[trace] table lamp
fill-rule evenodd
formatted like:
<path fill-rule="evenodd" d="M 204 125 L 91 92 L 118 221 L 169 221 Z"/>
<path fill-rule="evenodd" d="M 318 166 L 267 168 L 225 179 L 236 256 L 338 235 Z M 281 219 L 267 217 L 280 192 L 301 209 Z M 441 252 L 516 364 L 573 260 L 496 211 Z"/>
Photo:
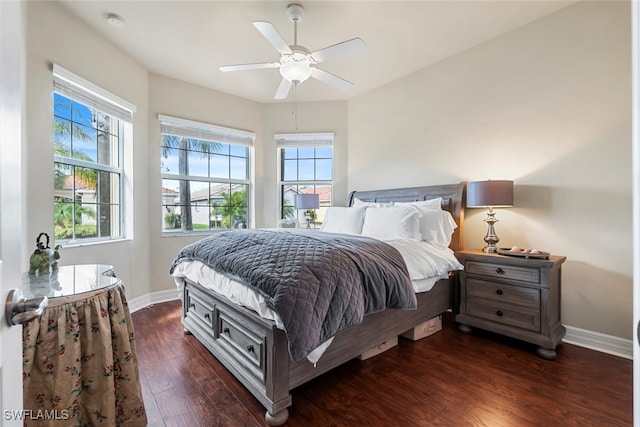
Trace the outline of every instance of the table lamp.
<path fill-rule="evenodd" d="M 496 244 L 500 241 L 495 232 L 494 224 L 498 221 L 493 210 L 494 207 L 509 207 L 513 206 L 513 181 L 503 180 L 489 180 L 487 181 L 477 181 L 468 183 L 467 188 L 467 207 L 471 208 L 482 207 L 489 208 L 485 221 L 488 225 L 488 230 L 484 240 L 488 244 L 483 250 L 488 253 L 497 253 L 497 249 Z"/>
<path fill-rule="evenodd" d="M 295 195 L 294 204 L 295 209 L 300 210 L 310 210 L 315 214 L 314 210 L 319 208 L 319 194 L 299 194 Z M 310 228 L 311 221 L 312 219 L 312 215 L 305 213 L 305 218 L 307 222 L 307 228 Z"/>

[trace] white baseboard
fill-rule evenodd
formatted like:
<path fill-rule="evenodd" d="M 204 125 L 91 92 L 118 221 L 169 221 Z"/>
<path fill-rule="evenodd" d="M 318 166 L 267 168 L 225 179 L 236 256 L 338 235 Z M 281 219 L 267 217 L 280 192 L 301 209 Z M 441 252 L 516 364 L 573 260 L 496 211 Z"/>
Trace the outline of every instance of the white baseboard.
<path fill-rule="evenodd" d="M 562 341 L 566 343 L 621 357 L 628 359 L 633 359 L 633 341 L 613 336 L 569 326 L 566 326 L 566 334 Z M 130 312 L 134 312 L 152 304 L 165 302 L 180 299 L 176 289 L 155 292 L 138 297 L 128 301 Z"/>
<path fill-rule="evenodd" d="M 134 312 L 141 309 L 153 304 L 165 302 L 179 299 L 179 295 L 176 289 L 155 292 L 138 297 L 127 301 L 130 312 Z"/>
<path fill-rule="evenodd" d="M 628 359 L 633 359 L 633 341 L 609 335 L 568 326 L 566 326 L 566 334 L 562 341 L 566 343 L 583 347 Z"/>

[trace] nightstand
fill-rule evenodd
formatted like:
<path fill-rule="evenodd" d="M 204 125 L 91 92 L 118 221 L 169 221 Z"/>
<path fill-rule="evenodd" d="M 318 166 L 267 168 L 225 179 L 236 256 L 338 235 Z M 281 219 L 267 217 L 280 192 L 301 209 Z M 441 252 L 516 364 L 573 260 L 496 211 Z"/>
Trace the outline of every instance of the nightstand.
<path fill-rule="evenodd" d="M 479 250 L 457 251 L 456 255 L 464 267 L 464 271 L 460 272 L 459 312 L 455 318 L 462 332 L 469 333 L 475 327 L 508 336 L 538 345 L 537 354 L 544 359 L 553 360 L 556 356 L 555 348 L 565 334 L 565 327 L 560 323 L 561 303 L 561 266 L 567 257 L 551 256 L 547 259 L 516 257 L 485 253 Z"/>

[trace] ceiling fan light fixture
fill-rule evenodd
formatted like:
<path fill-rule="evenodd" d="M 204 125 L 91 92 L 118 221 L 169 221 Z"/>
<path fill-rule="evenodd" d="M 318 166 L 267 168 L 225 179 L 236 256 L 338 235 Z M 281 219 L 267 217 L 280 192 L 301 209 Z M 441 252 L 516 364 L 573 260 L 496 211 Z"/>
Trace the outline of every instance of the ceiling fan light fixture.
<path fill-rule="evenodd" d="M 311 77 L 313 71 L 307 62 L 299 62 L 293 61 L 283 63 L 279 68 L 280 73 L 283 78 L 294 85 L 298 85 L 306 80 Z"/>

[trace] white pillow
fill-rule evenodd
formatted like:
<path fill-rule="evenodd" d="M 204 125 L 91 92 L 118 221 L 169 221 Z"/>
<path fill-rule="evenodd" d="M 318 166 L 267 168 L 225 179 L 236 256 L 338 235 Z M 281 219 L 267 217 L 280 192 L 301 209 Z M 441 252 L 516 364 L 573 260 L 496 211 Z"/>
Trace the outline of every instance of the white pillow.
<path fill-rule="evenodd" d="M 352 207 L 370 207 L 377 208 L 390 207 L 394 205 L 394 203 L 392 202 L 371 202 L 363 201 L 357 198 L 354 198 L 352 205 Z"/>
<path fill-rule="evenodd" d="M 367 209 L 365 215 L 362 231 L 362 235 L 385 241 L 398 240 L 421 240 L 420 227 L 419 221 L 421 213 L 416 207 L 407 205 L 374 209 Z"/>
<path fill-rule="evenodd" d="M 366 207 L 330 207 L 326 210 L 322 226 L 319 230 L 332 233 L 353 234 L 361 234 Z"/>
<path fill-rule="evenodd" d="M 429 242 L 438 248 L 443 249 L 447 248 L 450 244 L 452 235 L 457 225 L 451 214 L 447 211 L 421 208 L 420 229 L 422 240 Z"/>
<path fill-rule="evenodd" d="M 424 201 L 402 202 L 395 202 L 396 205 L 400 204 L 404 204 L 411 205 L 421 208 L 440 210 L 442 209 L 442 197 L 437 197 L 439 198 L 429 199 Z"/>

